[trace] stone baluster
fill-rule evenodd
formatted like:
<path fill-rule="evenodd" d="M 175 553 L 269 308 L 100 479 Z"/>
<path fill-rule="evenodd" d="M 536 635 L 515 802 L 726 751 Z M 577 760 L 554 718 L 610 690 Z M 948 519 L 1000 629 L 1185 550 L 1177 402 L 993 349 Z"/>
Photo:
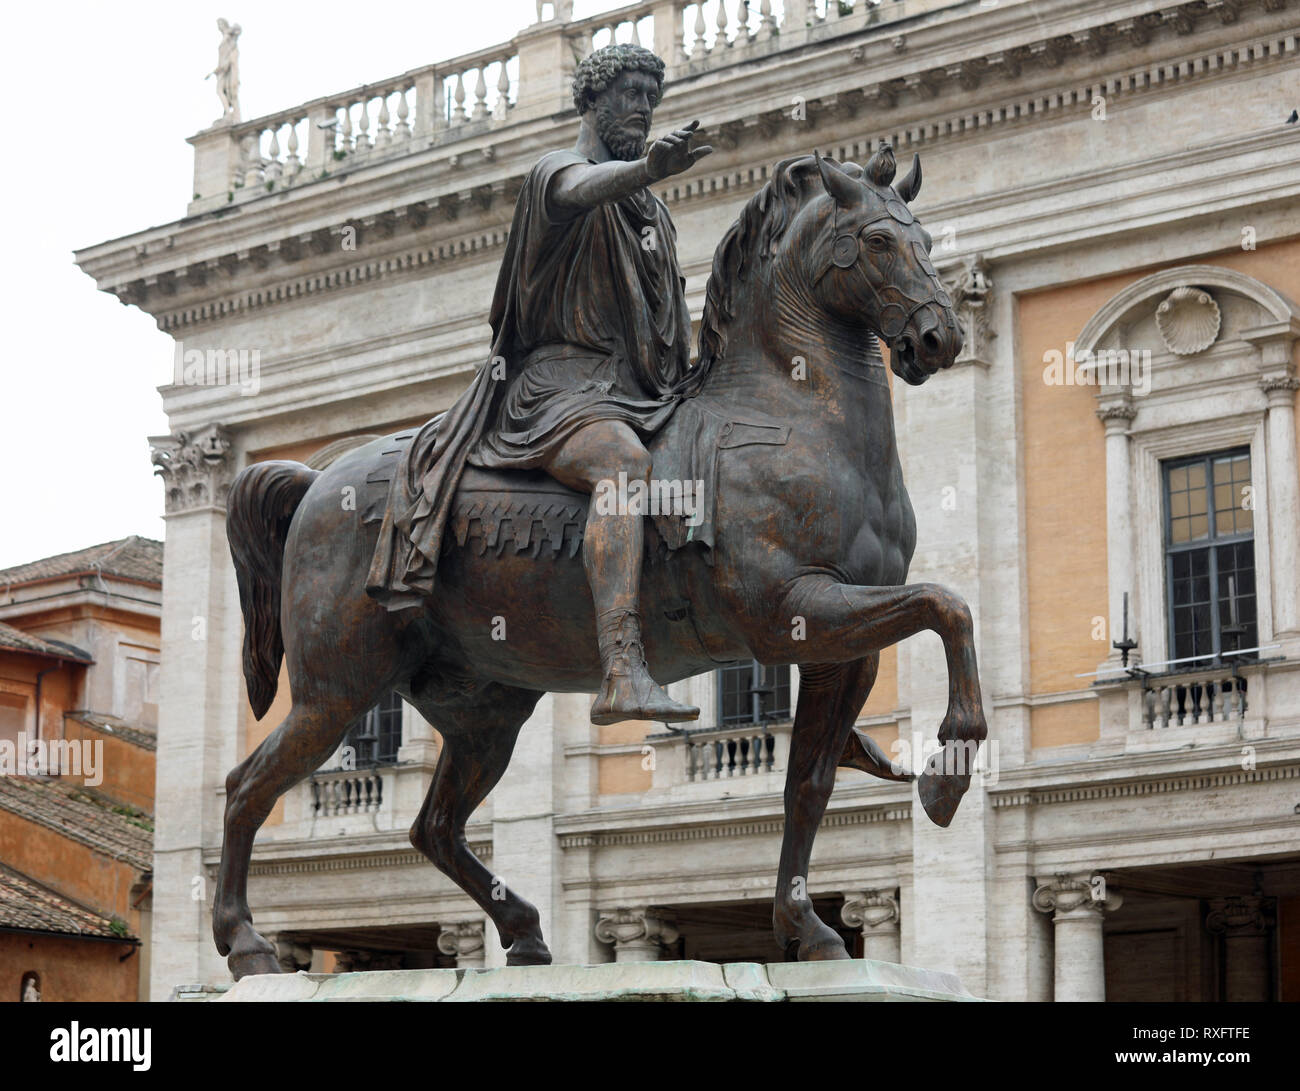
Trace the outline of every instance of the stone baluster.
<path fill-rule="evenodd" d="M 901 915 L 894 888 L 845 893 L 840 917 L 847 926 L 861 930 L 864 958 L 896 963 L 900 961 L 901 953 L 900 921 Z"/>
<path fill-rule="evenodd" d="M 273 126 L 268 129 L 270 135 L 266 169 L 265 173 L 267 181 L 275 182 L 282 176 L 283 166 L 280 160 L 281 150 L 278 138 L 278 126 Z"/>
<path fill-rule="evenodd" d="M 290 120 L 287 141 L 287 152 L 284 165 L 284 174 L 289 180 L 293 180 L 303 167 L 298 155 L 299 149 L 298 126 L 301 119 L 295 119 Z"/>
<path fill-rule="evenodd" d="M 403 86 L 397 90 L 396 122 L 393 128 L 392 138 L 395 144 L 403 144 L 410 140 L 412 130 L 409 121 L 409 112 L 408 93 L 411 89 Z"/>
<path fill-rule="evenodd" d="M 701 1 L 695 4 L 696 15 L 693 27 L 694 35 L 691 48 L 690 57 L 692 61 L 701 59 L 707 56 L 710 51 L 705 39 L 707 27 L 704 12 L 704 6 Z"/>
<path fill-rule="evenodd" d="M 1274 998 L 1270 994 L 1270 935 L 1274 922 L 1270 900 L 1257 895 L 1211 899 L 1206 920 L 1207 930 L 1212 934 L 1223 937 L 1224 959 L 1223 1000 L 1230 1003 L 1247 1002 L 1266 1002 Z"/>
<path fill-rule="evenodd" d="M 481 64 L 478 67 L 475 88 L 475 98 L 469 120 L 477 121 L 489 116 L 489 111 L 487 105 L 487 86 L 485 76 L 485 66 Z"/>
<path fill-rule="evenodd" d="M 456 84 L 452 97 L 454 104 L 449 122 L 454 126 L 464 124 L 468 118 L 464 106 L 466 95 L 463 72 L 456 75 Z"/>
<path fill-rule="evenodd" d="M 662 958 L 664 946 L 675 943 L 679 934 L 675 928 L 652 909 L 619 908 L 615 910 L 602 911 L 595 928 L 595 937 L 602 943 L 614 945 L 614 962 L 642 962 L 657 961 Z"/>
<path fill-rule="evenodd" d="M 363 97 L 360 103 L 361 108 L 359 113 L 354 143 L 354 151 L 359 155 L 363 155 L 370 151 L 372 144 L 370 137 L 369 98 Z"/>
<path fill-rule="evenodd" d="M 455 957 L 457 968 L 481 968 L 485 967 L 484 921 L 480 919 L 450 923 L 442 925 L 437 941 L 438 950 L 445 955 Z"/>
<path fill-rule="evenodd" d="M 714 50 L 730 48 L 732 41 L 728 39 L 727 33 L 728 19 L 726 7 L 726 0 L 719 0 L 717 14 L 715 18 L 716 33 L 714 43 Z"/>
<path fill-rule="evenodd" d="M 377 120 L 377 127 L 375 137 L 375 147 L 379 150 L 385 150 L 390 146 L 392 138 L 390 127 L 390 115 L 388 105 L 388 94 L 383 94 L 379 98 L 380 105 Z"/>
<path fill-rule="evenodd" d="M 776 34 L 777 24 L 772 12 L 771 0 L 760 0 L 760 21 L 756 37 L 760 40 L 765 41 L 770 39 Z"/>
<path fill-rule="evenodd" d="M 339 146 L 337 150 L 348 156 L 353 151 L 351 111 L 349 106 L 345 105 L 342 108 L 342 115 L 339 127 Z"/>
<path fill-rule="evenodd" d="M 1123 901 L 1119 892 L 1107 889 L 1104 877 L 1093 872 L 1080 872 L 1071 874 L 1058 874 L 1041 880 L 1032 897 L 1033 907 L 1041 912 L 1053 914 L 1054 934 L 1054 997 L 1056 1001 L 1101 1002 L 1105 1000 L 1103 913 L 1119 908 Z"/>
<path fill-rule="evenodd" d="M 495 120 L 505 121 L 511 108 L 510 95 L 510 81 L 508 69 L 508 58 L 502 58 L 499 62 L 499 70 L 497 82 L 497 98 L 493 108 L 492 115 Z"/>

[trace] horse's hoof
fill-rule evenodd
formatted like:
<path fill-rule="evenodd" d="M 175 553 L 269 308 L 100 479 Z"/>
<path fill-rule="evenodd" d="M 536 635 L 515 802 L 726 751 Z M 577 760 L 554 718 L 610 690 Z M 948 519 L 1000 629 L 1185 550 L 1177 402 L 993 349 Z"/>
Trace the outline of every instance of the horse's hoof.
<path fill-rule="evenodd" d="M 507 954 L 506 965 L 508 966 L 551 965 L 552 957 L 546 944 L 539 938 L 522 938 L 514 941 Z"/>
<path fill-rule="evenodd" d="M 237 981 L 244 977 L 267 974 L 278 974 L 282 971 L 275 954 L 259 951 L 232 953 L 227 960 L 228 966 L 233 978 Z"/>
<path fill-rule="evenodd" d="M 265 974 L 278 974 L 282 972 L 275 950 L 270 943 L 249 925 L 244 925 L 239 929 L 227 960 L 228 967 L 233 977 L 237 981 L 244 977 Z"/>
<path fill-rule="evenodd" d="M 841 936 L 827 925 L 819 921 L 817 927 L 804 939 L 795 939 L 786 945 L 786 956 L 788 961 L 818 961 L 845 960 L 851 957 Z"/>
<path fill-rule="evenodd" d="M 921 802 L 928 817 L 937 825 L 945 828 L 949 826 L 970 783 L 970 776 L 945 773 L 928 768 L 918 780 L 918 789 Z M 934 758 L 929 765 L 934 766 Z"/>

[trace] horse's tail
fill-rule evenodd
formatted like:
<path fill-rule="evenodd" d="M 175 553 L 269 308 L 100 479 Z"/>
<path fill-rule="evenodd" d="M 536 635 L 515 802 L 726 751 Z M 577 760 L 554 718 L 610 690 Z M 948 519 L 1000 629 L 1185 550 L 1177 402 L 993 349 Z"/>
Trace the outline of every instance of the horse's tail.
<path fill-rule="evenodd" d="M 266 713 L 276 693 L 284 648 L 280 622 L 282 568 L 285 546 L 294 513 L 319 472 L 294 461 L 269 461 L 252 464 L 237 475 L 230 489 L 227 506 L 227 535 L 236 572 L 244 623 L 243 668 L 250 704 L 258 720 Z"/>

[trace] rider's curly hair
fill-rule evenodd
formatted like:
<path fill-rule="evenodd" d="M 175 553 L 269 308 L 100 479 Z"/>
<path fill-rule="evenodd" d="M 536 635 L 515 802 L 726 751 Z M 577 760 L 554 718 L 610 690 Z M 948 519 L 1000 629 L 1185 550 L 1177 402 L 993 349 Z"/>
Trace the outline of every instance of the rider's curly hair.
<path fill-rule="evenodd" d="M 658 97 L 662 99 L 665 66 L 663 61 L 649 49 L 630 43 L 608 45 L 594 51 L 577 65 L 572 80 L 573 102 L 580 116 L 590 108 L 596 96 L 608 88 L 621 72 L 628 70 L 649 72 L 656 79 L 658 86 Z"/>

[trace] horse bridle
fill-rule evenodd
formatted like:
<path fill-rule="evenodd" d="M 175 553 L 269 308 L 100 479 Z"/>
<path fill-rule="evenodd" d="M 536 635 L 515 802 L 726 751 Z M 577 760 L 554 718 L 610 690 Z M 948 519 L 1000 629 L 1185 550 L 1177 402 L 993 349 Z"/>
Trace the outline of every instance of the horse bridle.
<path fill-rule="evenodd" d="M 899 337 L 919 310 L 932 304 L 951 311 L 951 300 L 927 254 L 918 250 L 917 257 L 922 268 L 935 281 L 936 291 L 930 296 L 917 301 L 894 285 L 885 285 L 886 289 L 912 305 L 908 308 L 896 301 L 883 302 L 882 291 L 873 286 L 861 266 L 861 235 L 873 224 L 885 219 L 892 219 L 904 225 L 915 223 L 915 217 L 900 199 L 884 198 L 884 210 L 859 224 L 854 231 L 841 231 L 838 223 L 839 203 L 835 202 L 832 221 L 832 242 L 830 259 L 814 280 L 815 285 L 834 267 L 844 271 L 855 269 L 876 301 L 880 334 L 889 342 Z M 886 312 L 903 316 L 894 328 L 887 328 Z M 913 240 L 914 249 L 919 245 Z"/>

